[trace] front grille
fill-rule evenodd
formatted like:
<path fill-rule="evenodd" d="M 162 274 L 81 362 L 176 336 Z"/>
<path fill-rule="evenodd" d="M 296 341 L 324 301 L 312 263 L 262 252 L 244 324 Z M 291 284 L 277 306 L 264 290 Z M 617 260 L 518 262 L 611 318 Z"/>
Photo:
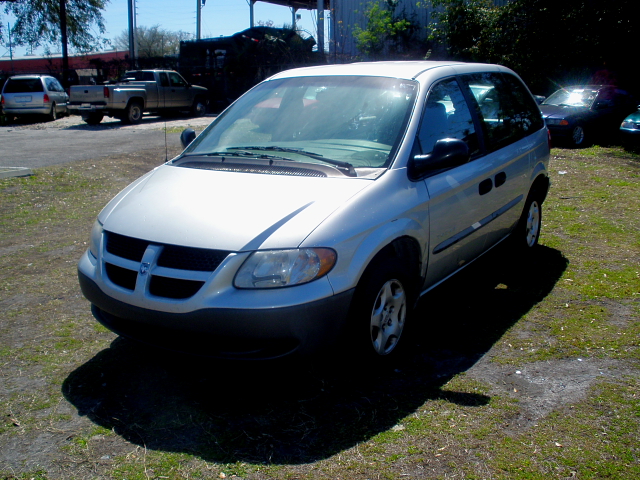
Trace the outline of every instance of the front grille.
<path fill-rule="evenodd" d="M 186 299 L 191 297 L 197 293 L 204 283 L 200 281 L 186 280 L 157 276 L 157 275 L 152 277 L 150 285 L 150 293 L 156 296 L 174 299 Z"/>
<path fill-rule="evenodd" d="M 158 261 L 158 265 L 165 267 L 185 270 L 202 271 L 208 271 L 213 272 L 222 261 L 228 256 L 229 252 L 225 251 L 167 245 L 163 250 Z"/>
<path fill-rule="evenodd" d="M 110 280 L 115 284 L 123 288 L 133 291 L 135 288 L 136 280 L 137 276 L 137 272 L 124 268 L 118 266 L 110 263 L 106 263 L 106 272 Z"/>
<path fill-rule="evenodd" d="M 175 278 L 168 276 L 166 270 L 164 276 L 152 275 L 149 284 L 149 292 L 155 296 L 173 299 L 187 299 L 196 294 L 205 283 L 201 278 L 188 279 L 188 272 L 214 272 L 223 260 L 232 252 L 226 251 L 153 243 L 154 245 L 163 247 L 156 263 L 160 267 L 171 269 L 180 270 L 180 278 Z M 145 253 L 151 242 L 106 231 L 106 250 L 111 256 L 105 264 L 105 273 L 114 284 L 134 292 L 137 278 L 141 269 L 139 264 L 136 270 L 131 270 L 131 264 L 124 261 L 118 266 L 118 258 L 130 261 L 141 262 Z"/>
<path fill-rule="evenodd" d="M 106 251 L 116 256 L 135 261 L 141 261 L 149 242 L 109 232 L 107 234 Z"/>

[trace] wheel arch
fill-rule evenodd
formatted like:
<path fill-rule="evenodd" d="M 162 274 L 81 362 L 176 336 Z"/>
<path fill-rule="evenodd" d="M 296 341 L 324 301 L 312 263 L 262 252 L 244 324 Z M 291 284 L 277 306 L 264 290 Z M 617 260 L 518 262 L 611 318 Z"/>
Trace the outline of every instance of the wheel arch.
<path fill-rule="evenodd" d="M 536 177 L 532 184 L 529 193 L 530 196 L 534 191 L 539 196 L 540 204 L 544 202 L 547 196 L 551 183 L 549 178 L 545 171 L 544 173 L 539 173 Z"/>
<path fill-rule="evenodd" d="M 406 264 L 416 289 L 420 286 L 423 273 L 424 257 L 426 249 L 422 248 L 421 237 L 427 235 L 412 220 L 407 219 L 403 221 L 397 220 L 370 232 L 364 240 L 360 242 L 354 252 L 348 255 L 350 261 L 329 274 L 331 284 L 337 293 L 357 286 L 369 269 L 374 268 L 375 264 L 385 259 L 391 258 Z"/>
<path fill-rule="evenodd" d="M 145 99 L 142 97 L 136 96 L 134 97 L 130 97 L 127 103 L 127 108 L 134 102 L 141 104 L 141 105 L 144 110 L 145 106 Z"/>

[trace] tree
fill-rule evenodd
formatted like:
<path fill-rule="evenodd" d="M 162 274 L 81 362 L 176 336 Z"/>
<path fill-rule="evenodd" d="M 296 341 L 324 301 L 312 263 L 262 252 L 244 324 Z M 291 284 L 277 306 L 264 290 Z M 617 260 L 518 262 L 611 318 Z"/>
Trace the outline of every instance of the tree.
<path fill-rule="evenodd" d="M 522 76 L 534 91 L 547 94 L 564 84 L 589 82 L 592 75 L 598 70 L 606 69 L 616 72 L 620 83 L 630 89 L 635 88 L 634 75 L 634 64 L 624 46 L 636 44 L 635 20 L 637 7 L 635 0 L 617 0 L 609 3 L 598 0 L 578 0 L 571 2 L 552 0 L 512 0 L 499 7 L 489 0 L 430 0 L 435 9 L 430 26 L 431 39 L 445 45 L 448 58 L 459 60 L 498 63 L 512 68 Z"/>
<path fill-rule="evenodd" d="M 11 27 L 12 42 L 17 45 L 28 45 L 34 47 L 43 46 L 60 45 L 62 39 L 60 10 L 62 0 L 0 0 L 0 5 L 4 5 L 4 12 L 15 17 L 15 22 Z M 65 0 L 66 12 L 66 22 L 68 41 L 72 49 L 81 52 L 96 50 L 103 46 L 108 45 L 108 41 L 99 36 L 105 32 L 104 20 L 102 16 L 102 12 L 109 0 Z M 93 35 L 94 31 L 98 31 L 98 35 Z"/>
<path fill-rule="evenodd" d="M 378 59 L 382 57 L 394 56 L 398 54 L 405 54 L 412 50 L 412 41 L 418 28 L 416 24 L 407 18 L 404 12 L 400 14 L 395 13 L 399 0 L 385 0 L 384 5 L 372 2 L 364 13 L 367 23 L 364 29 L 357 25 L 352 28 L 358 50 L 370 59 Z"/>
<path fill-rule="evenodd" d="M 161 28 L 158 24 L 151 27 L 140 26 L 136 28 L 136 33 L 137 53 L 139 58 L 146 58 L 163 57 L 167 55 L 174 55 L 179 53 L 180 45 L 180 41 L 190 40 L 195 37 L 193 34 L 182 31 L 171 31 Z M 114 44 L 117 49 L 124 50 L 129 50 L 129 38 L 128 31 L 126 30 L 114 39 Z"/>

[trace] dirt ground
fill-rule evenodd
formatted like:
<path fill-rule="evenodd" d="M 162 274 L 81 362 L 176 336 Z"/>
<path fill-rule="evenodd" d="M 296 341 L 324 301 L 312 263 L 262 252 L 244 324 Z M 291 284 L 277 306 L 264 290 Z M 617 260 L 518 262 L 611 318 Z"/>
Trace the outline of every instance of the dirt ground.
<path fill-rule="evenodd" d="M 38 169 L 34 177 L 0 181 L 0 479 L 116 479 L 205 478 L 290 479 L 457 478 L 461 479 L 640 478 L 640 325 L 639 158 L 618 148 L 587 151 L 554 150 L 552 165 L 553 190 L 544 206 L 544 227 L 541 245 L 532 259 L 523 261 L 498 248 L 421 300 L 402 357 L 391 365 L 335 364 L 332 359 L 255 363 L 222 362 L 152 349 L 119 337 L 96 324 L 77 284 L 76 263 L 85 249 L 92 224 L 100 208 L 125 185 L 164 160 L 164 148 Z"/>

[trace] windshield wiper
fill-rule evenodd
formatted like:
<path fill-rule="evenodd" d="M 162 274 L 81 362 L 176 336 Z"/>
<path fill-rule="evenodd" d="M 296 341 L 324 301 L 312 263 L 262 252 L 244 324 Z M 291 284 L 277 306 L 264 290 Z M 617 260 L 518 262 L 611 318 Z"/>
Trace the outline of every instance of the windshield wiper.
<path fill-rule="evenodd" d="M 228 152 L 217 152 L 195 153 L 189 153 L 182 156 L 185 157 L 211 156 L 222 157 L 245 157 L 261 159 L 278 160 L 292 161 L 293 160 L 284 157 L 260 153 L 260 154 L 245 151 L 235 152 Z"/>
<path fill-rule="evenodd" d="M 244 146 L 240 147 L 229 147 L 228 150 L 234 150 L 238 149 L 243 150 L 274 151 L 297 154 L 318 160 L 329 164 L 335 166 L 340 169 L 345 170 L 348 176 L 357 176 L 353 165 L 347 162 L 327 158 L 320 154 L 306 151 L 302 149 L 276 146 Z"/>

